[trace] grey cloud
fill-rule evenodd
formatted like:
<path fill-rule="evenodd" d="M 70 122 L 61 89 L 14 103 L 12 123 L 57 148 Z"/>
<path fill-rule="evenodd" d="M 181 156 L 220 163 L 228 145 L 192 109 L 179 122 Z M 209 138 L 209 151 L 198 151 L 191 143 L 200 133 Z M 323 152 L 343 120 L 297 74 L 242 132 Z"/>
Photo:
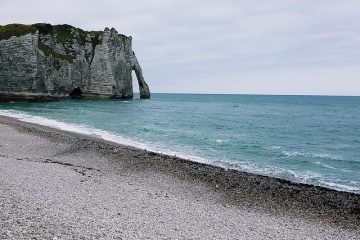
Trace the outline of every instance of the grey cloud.
<path fill-rule="evenodd" d="M 341 1 L 337 0 L 318 1 L 300 0 L 276 0 L 272 1 L 228 0 L 221 1 L 207 0 L 172 0 L 166 1 L 158 0 L 136 1 L 124 0 L 84 1 L 64 0 L 60 2 L 52 2 L 40 0 L 26 1 L 14 0 L 3 0 L 0 12 L 0 24 L 15 22 L 31 23 L 36 22 L 66 23 L 86 29 L 102 29 L 107 26 L 116 28 L 119 32 L 133 36 L 134 48 L 143 66 L 145 75 L 154 92 L 227 92 L 250 93 L 277 93 L 290 94 L 294 93 L 349 94 L 360 95 L 360 89 L 349 85 L 357 83 L 354 79 L 360 79 L 360 54 L 358 48 L 360 41 L 360 2 L 356 0 Z"/>

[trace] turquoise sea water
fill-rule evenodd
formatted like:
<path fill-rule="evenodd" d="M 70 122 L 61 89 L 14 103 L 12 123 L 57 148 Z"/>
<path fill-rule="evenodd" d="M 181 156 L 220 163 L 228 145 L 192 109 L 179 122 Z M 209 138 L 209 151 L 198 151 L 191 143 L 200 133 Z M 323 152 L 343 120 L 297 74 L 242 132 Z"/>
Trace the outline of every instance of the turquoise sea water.
<path fill-rule="evenodd" d="M 150 100 L 135 99 L 131 101 L 105 100 L 68 100 L 46 103 L 16 103 L 0 104 L 0 115 L 8 115 L 17 117 L 25 121 L 35 122 L 72 131 L 96 135 L 105 139 L 212 164 L 286 179 L 294 181 L 324 186 L 336 189 L 360 193 L 360 97 L 294 96 L 230 95 L 168 94 L 153 94 Z"/>

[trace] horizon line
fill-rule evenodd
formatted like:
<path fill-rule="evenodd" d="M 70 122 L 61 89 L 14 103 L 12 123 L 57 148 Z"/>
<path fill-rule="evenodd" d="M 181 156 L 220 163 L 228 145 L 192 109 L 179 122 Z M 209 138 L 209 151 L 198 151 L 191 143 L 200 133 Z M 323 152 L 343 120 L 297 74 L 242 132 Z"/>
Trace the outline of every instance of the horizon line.
<path fill-rule="evenodd" d="M 201 95 L 253 95 L 272 96 L 317 96 L 322 97 L 320 96 L 327 97 L 360 97 L 360 95 L 346 95 L 326 94 L 291 94 L 263 93 L 211 93 L 191 92 L 151 92 L 151 94 L 183 94 L 196 95 L 194 94 Z M 134 94 L 139 94 L 139 92 L 134 92 Z"/>

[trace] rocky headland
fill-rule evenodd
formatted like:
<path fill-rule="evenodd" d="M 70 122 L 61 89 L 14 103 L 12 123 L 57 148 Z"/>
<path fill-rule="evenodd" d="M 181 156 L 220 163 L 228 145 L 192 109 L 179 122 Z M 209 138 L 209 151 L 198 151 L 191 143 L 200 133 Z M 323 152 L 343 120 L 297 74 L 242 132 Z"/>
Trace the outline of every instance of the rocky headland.
<path fill-rule="evenodd" d="M 103 31 L 87 31 L 68 25 L 53 25 L 40 23 L 31 25 L 15 24 L 0 26 L 0 101 L 29 100 L 29 101 L 50 100 L 69 97 L 76 98 L 104 98 L 131 99 L 133 95 L 132 73 L 134 69 L 138 80 L 141 98 L 150 98 L 149 88 L 144 79 L 140 65 L 132 49 L 132 37 L 120 34 L 113 28 L 107 28 Z"/>

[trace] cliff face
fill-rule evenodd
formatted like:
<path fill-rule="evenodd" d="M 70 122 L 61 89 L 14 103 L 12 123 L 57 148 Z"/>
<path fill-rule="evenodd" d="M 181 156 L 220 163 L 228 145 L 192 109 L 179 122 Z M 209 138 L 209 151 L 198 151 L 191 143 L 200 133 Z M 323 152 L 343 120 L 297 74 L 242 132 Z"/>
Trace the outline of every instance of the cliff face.
<path fill-rule="evenodd" d="M 132 49 L 132 38 L 117 33 L 115 29 L 106 29 L 102 32 L 89 32 L 67 25 L 34 24 L 34 25 L 12 25 L 13 35 L 9 37 L 9 29 L 0 26 L 0 99 L 7 100 L 30 99 L 28 100 L 49 99 L 63 97 L 106 98 L 112 98 L 129 99 L 133 97 L 132 70 L 136 73 L 139 85 L 141 98 L 150 98 L 150 92 L 148 86 L 144 80 L 141 68 Z M 27 28 L 19 30 L 23 26 Z"/>

